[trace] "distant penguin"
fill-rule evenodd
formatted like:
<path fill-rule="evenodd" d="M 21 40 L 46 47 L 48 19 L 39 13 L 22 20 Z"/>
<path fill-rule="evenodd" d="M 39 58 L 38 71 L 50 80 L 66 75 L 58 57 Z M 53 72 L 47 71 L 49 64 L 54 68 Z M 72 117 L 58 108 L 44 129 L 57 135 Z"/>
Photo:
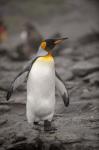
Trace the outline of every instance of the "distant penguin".
<path fill-rule="evenodd" d="M 30 58 L 31 54 L 35 54 L 36 54 L 36 53 L 43 38 L 42 37 L 39 31 L 38 30 L 32 23 L 28 22 L 24 24 L 24 29 L 21 33 L 20 35 L 20 39 L 21 39 L 24 52 L 28 58 L 29 56 Z"/>
<path fill-rule="evenodd" d="M 62 96 L 65 106 L 68 106 L 69 104 L 69 98 L 67 90 L 64 83 L 63 82 L 55 70 L 54 59 L 52 55 L 51 54 L 51 50 L 58 44 L 67 39 L 68 38 L 62 38 L 58 39 L 47 39 L 41 42 L 39 49 L 37 53 L 33 58 L 22 71 L 14 80 L 13 82 L 12 82 L 7 94 L 7 99 L 8 101 L 14 89 L 20 85 L 26 78 L 27 76 L 27 96 L 26 113 L 27 119 L 29 124 L 37 123 L 42 120 L 44 121 L 44 129 L 45 131 L 49 131 L 53 130 L 52 126 L 51 125 L 51 121 L 52 121 L 55 110 L 55 102 L 56 104 L 55 95 L 55 86 L 59 89 L 60 93 Z"/>

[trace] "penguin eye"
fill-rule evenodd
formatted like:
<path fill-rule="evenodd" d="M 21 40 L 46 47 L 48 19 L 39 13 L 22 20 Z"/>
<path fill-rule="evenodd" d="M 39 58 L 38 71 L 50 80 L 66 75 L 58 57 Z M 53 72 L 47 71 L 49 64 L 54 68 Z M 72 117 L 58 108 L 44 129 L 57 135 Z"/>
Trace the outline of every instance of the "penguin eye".
<path fill-rule="evenodd" d="M 45 49 L 46 47 L 46 42 L 45 41 L 41 43 L 41 48 Z"/>

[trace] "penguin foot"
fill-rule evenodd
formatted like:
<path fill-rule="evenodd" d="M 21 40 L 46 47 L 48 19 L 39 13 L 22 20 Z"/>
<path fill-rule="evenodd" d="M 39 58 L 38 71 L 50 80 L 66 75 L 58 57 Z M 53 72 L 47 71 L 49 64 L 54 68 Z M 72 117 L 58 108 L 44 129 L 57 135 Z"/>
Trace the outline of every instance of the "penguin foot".
<path fill-rule="evenodd" d="M 52 126 L 50 121 L 46 120 L 44 122 L 44 131 L 50 133 L 55 133 L 55 132 L 57 129 L 53 126 Z"/>
<path fill-rule="evenodd" d="M 39 122 L 34 121 L 34 125 L 39 125 Z"/>
<path fill-rule="evenodd" d="M 42 127 L 40 123 L 36 121 L 34 121 L 34 126 L 32 127 L 36 130 L 41 131 L 42 129 Z"/>

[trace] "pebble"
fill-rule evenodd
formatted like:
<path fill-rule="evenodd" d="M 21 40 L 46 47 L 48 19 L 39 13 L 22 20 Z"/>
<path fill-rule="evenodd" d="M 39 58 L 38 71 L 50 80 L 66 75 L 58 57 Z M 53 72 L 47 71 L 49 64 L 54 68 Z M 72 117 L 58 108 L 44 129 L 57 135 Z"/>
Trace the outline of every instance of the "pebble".
<path fill-rule="evenodd" d="M 0 137 L 0 145 L 3 145 L 4 141 L 4 138 L 2 137 Z M 1 149 L 0 148 L 0 150 L 1 150 Z"/>
<path fill-rule="evenodd" d="M 0 125 L 2 125 L 6 124 L 8 120 L 5 118 L 0 118 Z"/>
<path fill-rule="evenodd" d="M 0 105 L 0 113 L 9 112 L 10 111 L 10 107 L 6 105 Z"/>
<path fill-rule="evenodd" d="M 12 142 L 12 143 L 16 143 L 26 140 L 26 138 L 23 134 L 19 133 L 20 134 L 17 134 Z"/>
<path fill-rule="evenodd" d="M 84 81 L 90 83 L 91 85 L 95 85 L 99 86 L 99 72 L 95 72 L 91 74 L 90 74 L 83 79 Z"/>
<path fill-rule="evenodd" d="M 79 61 L 81 62 L 77 62 L 72 68 L 72 71 L 75 76 L 79 76 L 82 77 L 88 75 L 90 73 L 92 73 L 99 70 L 99 66 L 93 63 L 91 63 L 88 61 Z"/>

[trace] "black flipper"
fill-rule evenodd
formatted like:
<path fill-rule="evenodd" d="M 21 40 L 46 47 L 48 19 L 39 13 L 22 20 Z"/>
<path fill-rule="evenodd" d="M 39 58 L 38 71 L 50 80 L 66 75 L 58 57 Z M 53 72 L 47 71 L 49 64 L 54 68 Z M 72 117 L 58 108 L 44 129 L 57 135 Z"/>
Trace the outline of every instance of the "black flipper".
<path fill-rule="evenodd" d="M 34 57 L 33 59 L 32 57 L 32 61 L 31 59 L 19 74 L 18 74 L 12 82 L 7 92 L 6 98 L 7 102 L 10 98 L 14 90 L 18 87 L 23 83 L 25 82 L 28 76 L 31 69 L 32 65 L 35 61 L 37 58 L 38 57 Z"/>
<path fill-rule="evenodd" d="M 8 89 L 7 93 L 6 98 L 7 102 L 10 98 L 13 92 L 13 86 L 11 85 L 12 86 Z"/>
<path fill-rule="evenodd" d="M 69 97 L 68 92 L 66 86 L 63 81 L 60 77 L 56 71 L 55 84 L 56 88 L 58 89 L 61 95 L 65 106 L 67 107 L 69 104 Z"/>

